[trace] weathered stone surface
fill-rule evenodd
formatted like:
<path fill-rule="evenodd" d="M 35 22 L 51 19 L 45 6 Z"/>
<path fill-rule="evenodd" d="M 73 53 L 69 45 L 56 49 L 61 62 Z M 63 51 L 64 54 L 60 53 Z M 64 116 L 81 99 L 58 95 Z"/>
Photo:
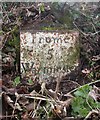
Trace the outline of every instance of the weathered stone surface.
<path fill-rule="evenodd" d="M 20 44 L 21 48 L 21 69 L 22 75 L 35 76 L 39 76 L 40 78 L 42 77 L 43 79 L 47 78 L 51 76 L 55 77 L 59 74 L 58 73 L 62 71 L 62 72 L 67 73 L 71 70 L 75 68 L 78 64 L 79 52 L 79 40 L 78 42 L 79 33 L 76 31 L 38 31 L 26 30 L 28 31 L 21 31 L 20 36 L 20 40 L 21 40 Z"/>

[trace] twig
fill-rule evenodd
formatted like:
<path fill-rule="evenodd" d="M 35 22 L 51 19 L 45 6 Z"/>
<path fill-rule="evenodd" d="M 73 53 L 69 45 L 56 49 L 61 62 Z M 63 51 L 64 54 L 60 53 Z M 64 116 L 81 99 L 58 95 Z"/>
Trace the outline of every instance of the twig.
<path fill-rule="evenodd" d="M 86 116 L 84 120 L 88 120 L 86 119 L 90 118 L 90 116 L 94 113 L 99 114 L 99 112 L 95 110 L 93 110 L 89 112 L 87 116 Z"/>
<path fill-rule="evenodd" d="M 86 100 L 86 102 L 90 109 L 93 110 L 92 106 L 90 105 L 88 101 L 89 97 L 89 95 L 87 95 Z"/>
<path fill-rule="evenodd" d="M 12 33 L 17 29 L 16 25 L 12 30 L 6 33 L 5 34 L 3 38 L 2 43 L 3 41 L 5 42 L 1 44 L 3 44 L 1 48 L 0 49 L 1 50 L 2 50 L 6 43 L 11 33 Z"/>
<path fill-rule="evenodd" d="M 35 99 L 39 100 L 43 100 L 51 102 L 54 102 L 55 104 L 55 100 L 54 100 L 47 98 L 39 97 L 35 96 L 23 95 L 25 94 L 19 96 L 21 96 L 22 97 Z"/>
<path fill-rule="evenodd" d="M 49 113 L 46 109 L 44 105 L 43 108 L 48 116 Z"/>
<path fill-rule="evenodd" d="M 81 85 L 77 83 L 77 82 L 69 80 L 66 81 L 68 82 L 72 82 L 72 83 L 77 85 L 79 86 Z"/>
<path fill-rule="evenodd" d="M 59 91 L 59 86 L 62 79 L 62 74 L 59 73 L 59 74 L 56 81 L 57 82 L 55 90 L 55 96 L 54 96 L 56 100 L 57 98 L 57 94 Z"/>
<path fill-rule="evenodd" d="M 12 120 L 12 118 L 13 118 L 16 107 L 16 104 L 20 97 L 20 96 L 16 94 L 16 99 L 13 111 L 12 110 L 12 114 L 11 120 Z"/>
<path fill-rule="evenodd" d="M 39 108 L 41 101 L 41 99 L 38 104 L 36 110 L 35 108 L 34 113 L 33 112 L 31 116 L 33 117 L 31 118 L 34 118 L 37 112 L 37 111 Z"/>
<path fill-rule="evenodd" d="M 78 28 L 78 27 L 75 23 L 74 21 L 73 23 L 74 25 L 80 33 L 81 33 L 85 36 L 93 35 L 91 36 L 93 36 L 100 33 L 100 31 L 97 31 L 93 23 L 90 24 L 92 24 L 94 29 L 95 29 L 95 32 L 93 33 L 89 33 L 87 34 Z"/>
<path fill-rule="evenodd" d="M 76 26 L 75 22 L 73 22 L 74 25 L 80 33 L 81 33 L 85 36 L 87 36 L 89 35 L 83 32 L 83 31 L 79 29 L 77 25 Z"/>
<path fill-rule="evenodd" d="M 7 118 L 11 118 L 12 116 L 12 115 L 11 115 L 3 116 L 5 115 L 1 116 L 0 114 L 0 119 Z M 17 115 L 13 115 L 13 116 L 13 117 L 17 117 Z"/>
<path fill-rule="evenodd" d="M 6 43 L 10 34 L 10 32 L 9 32 L 5 34 L 2 40 L 2 48 L 1 46 L 0 50 L 2 50 Z M 4 43 L 3 44 L 3 42 L 4 42 Z"/>
<path fill-rule="evenodd" d="M 85 85 L 89 85 L 96 84 L 94 83 L 100 82 L 100 80 L 99 80 L 92 82 L 79 87 L 74 89 L 66 94 L 71 94 L 81 88 L 85 86 Z"/>
<path fill-rule="evenodd" d="M 97 30 L 94 24 L 93 17 L 91 20 L 91 23 L 94 29 L 94 30 L 96 34 Z M 97 36 L 97 42 L 98 40 L 98 32 L 97 34 L 96 38 Z"/>
<path fill-rule="evenodd" d="M 91 35 L 95 35 L 99 33 L 100 33 L 100 31 L 96 31 L 95 33 L 91 33 Z"/>

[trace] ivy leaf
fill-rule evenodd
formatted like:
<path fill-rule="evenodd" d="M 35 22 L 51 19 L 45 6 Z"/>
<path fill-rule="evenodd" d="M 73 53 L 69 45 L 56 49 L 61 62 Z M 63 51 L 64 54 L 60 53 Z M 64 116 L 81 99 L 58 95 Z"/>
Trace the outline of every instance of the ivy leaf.
<path fill-rule="evenodd" d="M 0 35 L 3 35 L 3 31 L 1 29 L 0 31 Z"/>
<path fill-rule="evenodd" d="M 79 96 L 85 98 L 86 98 L 88 94 L 91 89 L 91 86 L 87 85 L 84 85 L 84 86 L 80 88 L 75 92 L 74 93 L 75 96 Z"/>
<path fill-rule="evenodd" d="M 30 85 L 34 83 L 33 82 L 30 78 L 28 81 L 28 82 Z"/>
<path fill-rule="evenodd" d="M 76 117 L 77 116 L 85 117 L 90 111 L 91 110 L 87 104 L 86 101 L 87 97 L 89 93 L 92 88 L 92 87 L 88 85 L 85 85 L 80 88 L 75 92 L 74 93 L 75 96 L 73 100 L 71 105 L 72 107 L 72 113 L 71 114 Z M 90 105 L 93 104 L 93 100 L 91 104 L 90 102 Z M 95 105 L 93 105 L 97 107 L 94 108 L 96 108 L 98 107 Z"/>
<path fill-rule="evenodd" d="M 88 101 L 90 105 L 93 109 L 98 109 L 96 108 L 100 109 L 100 102 L 96 101 L 92 98 L 90 98 L 90 96 Z"/>
<path fill-rule="evenodd" d="M 45 11 L 44 4 L 40 4 L 39 9 L 40 12 L 44 12 Z"/>
<path fill-rule="evenodd" d="M 13 84 L 15 86 L 17 86 L 20 82 L 20 77 L 19 76 L 15 78 Z"/>
<path fill-rule="evenodd" d="M 83 107 L 85 108 L 80 108 L 80 114 L 83 118 L 84 117 L 90 112 L 86 109 L 88 108 Z"/>
<path fill-rule="evenodd" d="M 77 96 L 81 96 L 81 97 L 85 94 L 81 91 L 78 91 L 74 92 L 74 95 Z"/>

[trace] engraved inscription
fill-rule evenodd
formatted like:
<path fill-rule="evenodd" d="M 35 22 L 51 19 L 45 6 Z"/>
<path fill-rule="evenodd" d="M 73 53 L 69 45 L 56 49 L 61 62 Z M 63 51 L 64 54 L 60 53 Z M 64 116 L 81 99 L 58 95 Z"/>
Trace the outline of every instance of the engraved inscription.
<path fill-rule="evenodd" d="M 76 31 L 70 31 L 68 32 L 64 31 L 65 32 L 55 31 L 48 32 L 42 31 L 32 31 L 21 31 L 20 36 L 20 40 L 21 40 L 20 44 L 21 48 L 21 73 L 23 74 L 27 72 L 28 71 L 30 71 L 32 75 L 47 76 L 53 76 L 55 77 L 57 73 L 61 71 L 61 70 L 66 73 L 75 68 L 78 64 L 79 51 L 78 50 L 78 41 L 79 33 Z"/>

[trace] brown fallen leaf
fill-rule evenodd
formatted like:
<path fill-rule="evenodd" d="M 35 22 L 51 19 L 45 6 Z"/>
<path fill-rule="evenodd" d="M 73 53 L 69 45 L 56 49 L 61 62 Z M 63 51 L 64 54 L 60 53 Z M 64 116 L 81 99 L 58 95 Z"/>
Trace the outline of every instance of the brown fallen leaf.
<path fill-rule="evenodd" d="M 13 109 L 14 107 L 14 102 L 9 96 L 4 93 L 3 94 L 4 98 L 8 105 L 10 105 Z"/>
<path fill-rule="evenodd" d="M 23 120 L 30 120 L 29 117 L 29 115 L 27 111 L 24 113 L 23 112 L 22 119 Z"/>
<path fill-rule="evenodd" d="M 29 100 L 24 97 L 21 97 L 18 101 L 21 105 L 26 106 L 24 105 L 29 104 Z"/>
<path fill-rule="evenodd" d="M 26 104 L 26 108 L 28 112 L 34 109 L 34 103 L 33 102 L 27 105 Z"/>
<path fill-rule="evenodd" d="M 71 105 L 72 98 L 68 98 L 70 99 L 64 101 L 60 101 L 60 105 L 61 103 L 63 107 L 69 107 L 70 103 Z"/>
<path fill-rule="evenodd" d="M 91 71 L 86 68 L 82 70 L 82 73 L 87 74 L 91 73 L 89 72 Z"/>
<path fill-rule="evenodd" d="M 56 106 L 55 104 L 53 111 L 55 112 L 53 113 L 60 114 L 61 114 L 61 106 L 59 105 Z"/>

